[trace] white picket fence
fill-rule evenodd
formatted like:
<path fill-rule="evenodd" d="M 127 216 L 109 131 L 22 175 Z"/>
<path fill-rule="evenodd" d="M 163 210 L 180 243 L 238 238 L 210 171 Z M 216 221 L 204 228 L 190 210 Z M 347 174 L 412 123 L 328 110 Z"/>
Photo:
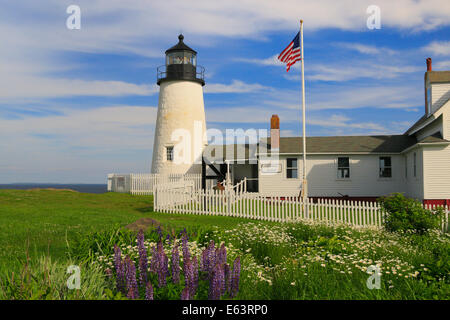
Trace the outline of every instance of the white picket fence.
<path fill-rule="evenodd" d="M 155 186 L 187 181 L 192 182 L 194 190 L 198 190 L 201 189 L 201 174 L 168 174 L 133 173 L 129 174 L 108 174 L 108 191 L 112 192 L 129 193 L 136 195 L 149 195 L 153 194 Z M 207 189 L 211 189 L 216 184 L 216 180 L 206 180 L 207 186 L 206 184 Z"/>
<path fill-rule="evenodd" d="M 374 202 L 319 199 L 316 203 L 310 200 L 303 202 L 297 197 L 273 197 L 269 198 L 256 193 L 212 190 L 194 190 L 183 188 L 172 189 L 166 186 L 156 186 L 154 197 L 154 210 L 159 212 L 188 214 L 219 215 L 279 222 L 292 222 L 301 219 L 306 219 L 328 223 L 345 223 L 353 226 L 366 227 L 370 226 L 381 227 L 384 215 L 378 204 Z M 446 213 L 442 225 L 443 232 L 449 229 L 449 208 L 445 207 Z"/>

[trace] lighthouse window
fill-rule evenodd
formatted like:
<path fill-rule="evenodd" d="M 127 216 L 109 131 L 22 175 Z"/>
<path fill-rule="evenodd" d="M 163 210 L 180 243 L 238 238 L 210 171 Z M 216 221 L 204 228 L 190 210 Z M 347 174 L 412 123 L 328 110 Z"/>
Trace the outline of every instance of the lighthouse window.
<path fill-rule="evenodd" d="M 176 64 L 191 64 L 195 66 L 196 64 L 196 59 L 195 55 L 189 52 L 174 52 L 168 54 L 166 59 L 166 63 L 167 65 Z"/>
<path fill-rule="evenodd" d="M 173 161 L 173 159 L 174 147 L 172 146 L 168 146 L 170 147 L 166 147 L 166 160 L 169 161 Z"/>

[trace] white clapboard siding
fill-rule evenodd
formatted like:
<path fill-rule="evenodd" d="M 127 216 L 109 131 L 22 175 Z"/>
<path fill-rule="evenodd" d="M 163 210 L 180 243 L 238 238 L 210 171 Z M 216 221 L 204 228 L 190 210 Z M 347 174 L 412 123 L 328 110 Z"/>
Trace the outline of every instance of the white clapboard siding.
<path fill-rule="evenodd" d="M 379 204 L 373 202 L 319 199 L 316 203 L 308 199 L 304 202 L 298 197 L 268 197 L 255 193 L 248 193 L 238 187 L 224 191 L 210 189 L 204 190 L 196 189 L 193 182 L 183 181 L 159 185 L 155 189 L 154 211 L 172 213 L 181 213 L 230 216 L 278 222 L 291 222 L 300 219 L 305 219 L 322 222 L 328 224 L 342 223 L 359 227 L 382 227 L 384 214 Z M 449 228 L 450 207 L 444 207 L 445 214 L 442 221 L 442 231 L 448 232 Z M 424 206 L 428 209 L 436 209 L 436 206 Z"/>

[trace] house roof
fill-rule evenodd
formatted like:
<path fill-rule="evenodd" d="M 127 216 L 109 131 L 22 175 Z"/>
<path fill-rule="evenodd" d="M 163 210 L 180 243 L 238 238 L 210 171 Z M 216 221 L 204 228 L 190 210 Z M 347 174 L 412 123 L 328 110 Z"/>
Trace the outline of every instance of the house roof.
<path fill-rule="evenodd" d="M 418 143 L 450 143 L 450 141 L 443 139 L 440 133 L 436 133 L 421 140 L 417 141 L 415 137 L 406 135 L 390 135 L 368 136 L 333 136 L 311 137 L 306 137 L 307 153 L 312 154 L 329 153 L 333 154 L 345 153 L 349 154 L 354 153 L 383 154 L 400 153 Z M 225 145 L 209 145 L 204 149 L 203 156 L 211 156 L 210 162 L 229 160 L 251 160 L 257 158 L 256 153 L 265 153 L 265 150 L 258 150 L 256 144 L 229 144 Z M 303 149 L 303 141 L 302 137 L 280 137 L 279 154 L 301 154 Z M 267 152 L 270 152 L 270 138 L 267 139 L 268 148 Z M 218 156 L 220 151 L 222 155 Z"/>
<path fill-rule="evenodd" d="M 404 133 L 408 135 L 413 132 L 417 130 L 416 129 L 420 127 L 426 122 L 427 122 L 430 117 L 432 119 L 428 121 L 431 121 L 432 121 L 433 118 L 434 120 L 434 116 L 430 116 L 428 117 L 427 115 L 423 115 L 420 119 L 413 124 L 413 125 Z"/>
<path fill-rule="evenodd" d="M 417 143 L 416 138 L 405 135 L 382 135 L 378 136 L 347 136 L 315 137 L 306 137 L 306 149 L 307 153 L 399 153 Z M 280 139 L 280 153 L 302 153 L 303 144 L 301 137 L 285 137 Z"/>
<path fill-rule="evenodd" d="M 443 139 L 441 133 L 439 132 L 429 136 L 428 136 L 423 139 L 417 142 L 422 143 L 435 143 L 450 142 L 449 140 Z"/>
<path fill-rule="evenodd" d="M 450 71 L 427 71 L 425 77 L 428 77 L 428 79 L 430 82 L 431 83 L 441 83 L 450 82 Z"/>

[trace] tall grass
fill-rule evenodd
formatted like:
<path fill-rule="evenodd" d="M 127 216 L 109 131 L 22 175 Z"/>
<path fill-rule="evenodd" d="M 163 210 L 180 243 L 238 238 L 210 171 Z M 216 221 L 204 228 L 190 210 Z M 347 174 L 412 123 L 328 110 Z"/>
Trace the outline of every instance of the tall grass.
<path fill-rule="evenodd" d="M 18 273 L 12 272 L 8 272 L 4 269 L 0 271 L 0 300 L 74 300 L 87 300 L 107 299 L 106 290 L 110 285 L 103 271 L 97 266 L 89 264 L 80 264 L 80 279 L 81 281 L 79 289 L 69 289 L 67 285 L 67 281 L 71 275 L 67 273 L 67 268 L 75 263 L 69 260 L 63 261 L 53 261 L 47 256 L 43 256 L 38 259 L 24 264 L 22 271 Z"/>

